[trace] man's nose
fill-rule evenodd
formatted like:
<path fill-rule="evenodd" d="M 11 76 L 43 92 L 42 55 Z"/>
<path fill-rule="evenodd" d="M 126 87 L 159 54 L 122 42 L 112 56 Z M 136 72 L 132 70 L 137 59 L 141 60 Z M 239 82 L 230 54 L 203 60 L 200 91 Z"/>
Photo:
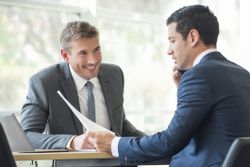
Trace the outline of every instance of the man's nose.
<path fill-rule="evenodd" d="M 95 64 L 97 61 L 96 56 L 93 54 L 89 54 L 88 57 L 87 63 L 90 64 Z"/>
<path fill-rule="evenodd" d="M 167 55 L 172 55 L 173 53 L 173 51 L 170 47 L 167 52 Z"/>

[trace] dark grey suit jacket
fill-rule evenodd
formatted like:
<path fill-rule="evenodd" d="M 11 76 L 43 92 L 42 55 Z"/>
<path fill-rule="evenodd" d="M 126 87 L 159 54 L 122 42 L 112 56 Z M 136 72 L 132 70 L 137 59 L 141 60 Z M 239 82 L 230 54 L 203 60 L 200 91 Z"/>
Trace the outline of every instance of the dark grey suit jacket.
<path fill-rule="evenodd" d="M 34 75 L 30 78 L 28 94 L 26 98 L 26 103 L 22 106 L 21 125 L 31 142 L 34 148 L 65 148 L 67 143 L 72 136 L 73 135 L 79 135 L 83 133 L 82 125 L 72 112 L 58 95 L 56 90 L 60 90 L 73 106 L 80 111 L 77 93 L 74 81 L 69 69 L 69 65 L 63 62 L 46 68 Z M 139 136 L 144 134 L 135 128 L 126 118 L 124 111 L 123 103 L 124 80 L 122 71 L 118 66 L 109 64 L 101 64 L 98 76 L 101 85 L 107 108 L 111 126 L 111 130 L 118 135 L 125 136 Z"/>

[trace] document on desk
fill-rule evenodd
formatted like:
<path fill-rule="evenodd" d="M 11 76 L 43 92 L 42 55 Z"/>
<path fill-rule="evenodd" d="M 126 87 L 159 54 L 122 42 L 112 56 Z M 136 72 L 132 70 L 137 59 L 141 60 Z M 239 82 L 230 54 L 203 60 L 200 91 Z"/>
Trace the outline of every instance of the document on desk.
<path fill-rule="evenodd" d="M 85 116 L 82 114 L 71 104 L 70 103 L 62 94 L 59 90 L 57 92 L 59 95 L 64 101 L 74 114 L 79 120 L 86 129 L 92 131 L 104 131 L 113 133 L 115 133 L 101 126 L 90 120 Z"/>
<path fill-rule="evenodd" d="M 73 150 L 76 152 L 99 152 L 95 149 L 81 149 L 79 150 Z"/>

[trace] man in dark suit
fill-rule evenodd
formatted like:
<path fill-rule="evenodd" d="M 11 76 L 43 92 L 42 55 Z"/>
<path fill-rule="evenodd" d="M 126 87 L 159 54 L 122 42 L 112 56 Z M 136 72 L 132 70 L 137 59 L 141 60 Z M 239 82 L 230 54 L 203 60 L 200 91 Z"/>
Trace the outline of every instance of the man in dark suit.
<path fill-rule="evenodd" d="M 34 148 L 61 148 L 76 149 L 93 148 L 86 140 L 83 126 L 75 116 L 70 109 L 56 92 L 60 90 L 70 103 L 83 114 L 87 116 L 88 91 L 85 85 L 89 82 L 93 83 L 93 88 L 95 111 L 95 121 L 106 128 L 110 129 L 118 135 L 125 136 L 140 136 L 144 134 L 135 128 L 126 118 L 123 106 L 123 100 L 124 80 L 122 71 L 118 66 L 109 64 L 101 64 L 102 59 L 101 50 L 99 43 L 99 35 L 97 29 L 86 22 L 80 21 L 68 23 L 61 35 L 60 41 L 62 46 L 61 54 L 65 62 L 53 65 L 42 70 L 30 78 L 28 95 L 25 104 L 23 105 L 21 117 L 21 126 L 29 138 Z"/>
<path fill-rule="evenodd" d="M 217 167 L 221 166 L 228 150 L 234 139 L 243 136 L 250 136 L 250 75 L 248 71 L 236 64 L 226 59 L 221 53 L 216 50 L 216 45 L 219 32 L 219 24 L 216 17 L 207 7 L 200 5 L 193 5 L 184 7 L 176 11 L 169 17 L 167 21 L 169 45 L 168 53 L 175 62 L 175 66 L 173 74 L 174 80 L 178 86 L 177 99 L 177 109 L 167 129 L 163 131 L 150 136 L 138 137 L 116 137 L 112 134 L 103 132 L 87 132 L 88 139 L 98 150 L 102 151 L 111 152 L 115 156 L 119 156 L 120 164 L 138 164 L 152 161 L 164 158 L 171 159 L 169 163 L 171 167 Z M 183 70 L 187 72 L 181 74 Z"/>

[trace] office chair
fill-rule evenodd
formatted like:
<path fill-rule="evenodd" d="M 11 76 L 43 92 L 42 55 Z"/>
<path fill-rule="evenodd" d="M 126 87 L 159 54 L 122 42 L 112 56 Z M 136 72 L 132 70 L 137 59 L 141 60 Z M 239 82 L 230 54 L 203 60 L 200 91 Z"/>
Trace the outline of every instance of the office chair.
<path fill-rule="evenodd" d="M 8 141 L 3 128 L 0 122 L 0 162 L 1 166 L 6 167 L 16 167 L 16 164 L 12 154 L 12 152 L 9 145 Z"/>
<path fill-rule="evenodd" d="M 222 167 L 249 167 L 250 165 L 250 137 L 242 137 L 235 139 L 235 140 L 232 144 L 229 150 L 223 163 Z"/>

